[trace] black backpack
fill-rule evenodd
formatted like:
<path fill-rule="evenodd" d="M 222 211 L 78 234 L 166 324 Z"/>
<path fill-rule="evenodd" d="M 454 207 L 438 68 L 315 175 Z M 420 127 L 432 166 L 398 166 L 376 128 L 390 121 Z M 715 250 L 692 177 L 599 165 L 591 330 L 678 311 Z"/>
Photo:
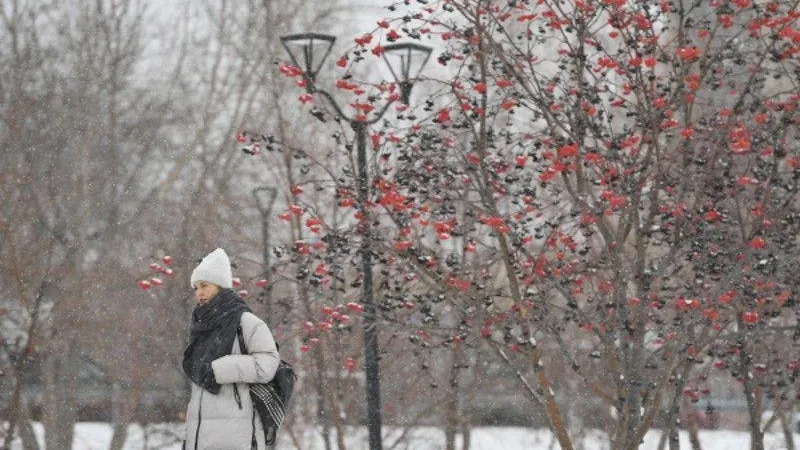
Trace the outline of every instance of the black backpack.
<path fill-rule="evenodd" d="M 267 445 L 271 445 L 275 442 L 279 428 L 283 421 L 291 398 L 295 381 L 297 377 L 290 364 L 281 359 L 274 378 L 269 383 L 255 383 L 249 384 L 251 399 L 254 407 L 260 418 L 265 435 L 265 441 Z M 248 354 L 241 326 L 236 329 L 241 354 Z"/>

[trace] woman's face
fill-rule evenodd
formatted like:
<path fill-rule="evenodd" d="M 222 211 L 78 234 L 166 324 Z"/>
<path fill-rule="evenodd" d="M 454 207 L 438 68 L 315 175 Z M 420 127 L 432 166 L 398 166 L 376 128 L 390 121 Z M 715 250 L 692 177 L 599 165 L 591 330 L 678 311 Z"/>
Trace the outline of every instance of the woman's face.
<path fill-rule="evenodd" d="M 211 300 L 219 293 L 220 289 L 218 286 L 212 283 L 204 281 L 198 281 L 194 286 L 194 291 L 196 300 L 200 304 L 204 304 Z"/>

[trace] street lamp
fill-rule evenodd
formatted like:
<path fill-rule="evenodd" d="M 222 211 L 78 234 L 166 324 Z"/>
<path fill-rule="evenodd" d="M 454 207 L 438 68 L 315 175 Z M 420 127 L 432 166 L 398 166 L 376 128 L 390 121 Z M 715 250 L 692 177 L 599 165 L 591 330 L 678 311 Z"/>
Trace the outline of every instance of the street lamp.
<path fill-rule="evenodd" d="M 348 122 L 355 135 L 357 155 L 358 187 L 358 202 L 364 217 L 362 222 L 364 234 L 361 245 L 361 252 L 363 276 L 364 334 L 364 347 L 367 408 L 367 423 L 371 450 L 378 450 L 382 449 L 379 374 L 379 360 L 376 309 L 373 297 L 373 278 L 371 254 L 371 223 L 366 206 L 369 198 L 369 190 L 366 151 L 367 127 L 381 119 L 393 101 L 388 102 L 369 119 L 350 117 L 341 108 L 330 93 L 317 87 L 316 77 L 324 61 L 330 53 L 335 40 L 333 36 L 314 33 L 301 33 L 281 37 L 281 41 L 293 63 L 302 70 L 307 92 L 319 94 L 326 98 L 331 107 L 339 118 Z M 415 80 L 430 57 L 432 49 L 416 43 L 399 43 L 384 46 L 384 59 L 401 91 L 401 100 L 407 104 Z M 399 58 L 399 67 L 392 63 Z"/>

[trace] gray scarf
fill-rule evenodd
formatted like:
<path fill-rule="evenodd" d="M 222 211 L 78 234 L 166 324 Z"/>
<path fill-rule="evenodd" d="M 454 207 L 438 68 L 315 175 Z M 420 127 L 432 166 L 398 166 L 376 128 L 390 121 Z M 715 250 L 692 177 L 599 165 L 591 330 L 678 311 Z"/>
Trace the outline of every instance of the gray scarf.
<path fill-rule="evenodd" d="M 231 289 L 222 289 L 212 300 L 205 304 L 197 306 L 193 312 L 189 343 L 184 353 L 183 364 L 183 370 L 192 381 L 213 394 L 219 394 L 221 385 L 216 382 L 211 366 L 211 362 L 220 357 L 230 354 L 236 337 L 242 313 L 252 311 L 239 296 Z"/>

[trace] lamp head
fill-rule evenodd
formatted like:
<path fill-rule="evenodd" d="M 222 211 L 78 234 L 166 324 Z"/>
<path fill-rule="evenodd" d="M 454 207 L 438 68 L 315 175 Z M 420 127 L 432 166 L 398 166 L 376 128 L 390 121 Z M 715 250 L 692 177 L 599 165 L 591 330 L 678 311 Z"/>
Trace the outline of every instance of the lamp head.
<path fill-rule="evenodd" d="M 309 83 L 307 87 L 312 90 L 318 73 L 331 51 L 336 38 L 332 36 L 318 33 L 299 33 L 284 36 L 280 38 L 283 46 L 287 52 L 294 65 L 302 69 L 304 76 Z"/>
<path fill-rule="evenodd" d="M 416 43 L 398 43 L 384 46 L 383 56 L 385 61 L 395 80 L 401 88 L 402 100 L 405 104 L 409 103 L 410 92 L 414 82 L 418 77 L 427 63 L 432 52 L 432 48 Z"/>

